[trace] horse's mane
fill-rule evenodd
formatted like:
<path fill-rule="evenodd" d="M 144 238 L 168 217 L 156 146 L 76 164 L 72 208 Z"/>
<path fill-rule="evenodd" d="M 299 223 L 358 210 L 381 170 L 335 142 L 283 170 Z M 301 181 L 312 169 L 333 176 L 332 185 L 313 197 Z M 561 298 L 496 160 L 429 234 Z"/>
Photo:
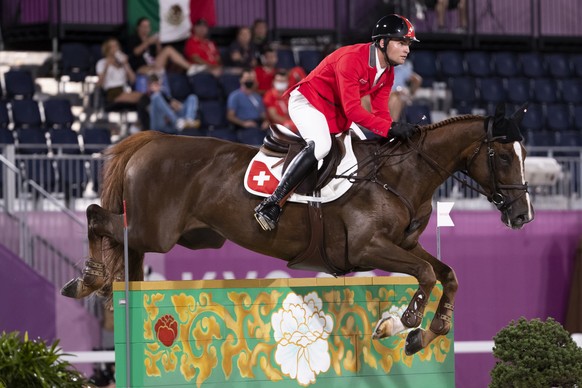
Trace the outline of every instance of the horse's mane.
<path fill-rule="evenodd" d="M 483 119 L 484 117 L 480 115 L 476 115 L 468 114 L 467 115 L 457 116 L 446 119 L 436 123 L 431 124 L 424 126 L 421 127 L 426 130 L 431 130 L 436 129 L 449 124 L 452 123 L 460 121 L 468 120 Z"/>

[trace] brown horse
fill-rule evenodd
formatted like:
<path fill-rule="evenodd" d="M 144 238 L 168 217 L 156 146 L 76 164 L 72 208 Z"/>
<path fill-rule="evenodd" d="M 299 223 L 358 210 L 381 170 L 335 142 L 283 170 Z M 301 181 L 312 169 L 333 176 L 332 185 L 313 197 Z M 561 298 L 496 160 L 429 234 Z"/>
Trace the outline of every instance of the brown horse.
<path fill-rule="evenodd" d="M 518 128 L 525 109 L 518 110 L 511 118 L 506 118 L 503 110 L 499 108 L 494 117 L 468 115 L 452 118 L 420 129 L 409 141 L 354 140 L 353 149 L 359 161 L 359 169 L 353 178 L 355 185 L 339 199 L 322 205 L 324 232 L 324 250 L 332 265 L 322 264 L 320 270 L 336 274 L 375 269 L 410 274 L 418 280 L 419 287 L 400 320 L 384 317 L 377 324 L 373 337 L 383 338 L 420 325 L 429 296 L 438 279 L 443 284 L 443 294 L 429 330 L 414 329 L 407 337 L 406 352 L 412 354 L 427 346 L 435 337 L 449 332 L 458 282 L 453 270 L 424 250 L 417 241 L 431 217 L 433 192 L 455 171 L 464 172 L 480 185 L 479 191 L 487 196 L 500 211 L 502 223 L 516 230 L 534 219 L 524 176 L 525 151 Z M 287 203 L 277 230 L 264 232 L 253 217 L 253 210 L 261 199 L 246 192 L 243 186 L 245 170 L 257 148 L 210 138 L 195 138 L 167 135 L 149 131 L 129 137 L 110 149 L 105 172 L 101 206 L 91 204 L 87 209 L 90 258 L 81 277 L 72 280 L 60 291 L 67 296 L 81 299 L 95 291 L 110 295 L 113 280 L 123 280 L 123 200 L 127 203 L 129 280 L 143 280 L 142 264 L 145 252 L 168 252 L 176 243 L 192 249 L 220 248 L 226 239 L 251 250 L 290 262 L 304 252 L 309 244 L 309 218 L 306 204 Z"/>

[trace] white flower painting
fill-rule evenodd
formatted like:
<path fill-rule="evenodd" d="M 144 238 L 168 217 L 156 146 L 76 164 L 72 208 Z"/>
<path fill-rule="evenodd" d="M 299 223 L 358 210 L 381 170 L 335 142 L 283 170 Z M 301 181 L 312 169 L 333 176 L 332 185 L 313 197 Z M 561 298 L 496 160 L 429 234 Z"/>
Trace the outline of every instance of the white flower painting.
<path fill-rule="evenodd" d="M 275 354 L 275 359 L 284 374 L 297 381 L 301 386 L 307 386 L 315 382 L 318 374 L 327 371 L 330 367 L 330 357 L 327 339 L 333 330 L 333 322 L 331 316 L 322 311 L 322 301 L 316 292 L 312 292 L 303 297 L 294 293 L 289 293 L 284 300 L 280 310 L 272 314 L 271 321 L 274 338 L 277 343 Z"/>

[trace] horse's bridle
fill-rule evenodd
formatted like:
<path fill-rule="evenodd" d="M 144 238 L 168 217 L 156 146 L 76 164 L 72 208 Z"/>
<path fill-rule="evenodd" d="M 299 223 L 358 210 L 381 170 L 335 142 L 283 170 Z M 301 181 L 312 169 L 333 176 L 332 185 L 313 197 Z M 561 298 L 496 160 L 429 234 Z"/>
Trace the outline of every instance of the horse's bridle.
<path fill-rule="evenodd" d="M 495 150 L 492 145 L 494 142 L 500 139 L 493 137 L 493 118 L 488 117 L 486 127 L 487 127 L 486 134 L 484 138 L 471 156 L 467 159 L 466 167 L 463 173 L 468 176 L 469 167 L 479 152 L 483 144 L 487 144 L 488 165 L 490 170 L 491 188 L 492 192 L 488 193 L 481 189 L 482 188 L 475 187 L 467 183 L 466 180 L 462 180 L 454 175 L 453 178 L 470 188 L 482 194 L 501 211 L 505 211 L 516 201 L 528 192 L 528 183 L 522 184 L 518 184 L 506 185 L 498 183 L 496 166 L 494 158 L 495 156 Z M 500 190 L 509 190 L 523 190 L 523 193 L 512 200 L 508 202 Z"/>

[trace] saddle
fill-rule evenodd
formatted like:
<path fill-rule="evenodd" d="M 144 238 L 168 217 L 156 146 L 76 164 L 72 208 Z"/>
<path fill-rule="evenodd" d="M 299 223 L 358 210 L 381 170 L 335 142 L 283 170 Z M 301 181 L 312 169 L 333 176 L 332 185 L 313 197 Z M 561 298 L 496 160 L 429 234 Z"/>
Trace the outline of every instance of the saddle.
<path fill-rule="evenodd" d="M 351 268 L 347 269 L 336 266 L 326 254 L 324 240 L 323 216 L 321 202 L 308 202 L 308 211 L 311 231 L 308 248 L 303 252 L 289 261 L 287 265 L 289 268 L 316 271 L 324 271 L 337 276 L 351 272 Z M 332 144 L 330 152 L 324 159 L 320 169 L 312 171 L 294 191 L 295 193 L 302 194 L 318 193 L 333 177 L 346 151 L 344 144 L 344 135 L 338 136 L 332 136 Z M 285 132 L 276 125 L 271 125 L 260 149 L 265 155 L 283 158 L 283 174 L 294 157 L 306 146 L 306 142 L 299 136 Z"/>
<path fill-rule="evenodd" d="M 306 195 L 318 191 L 328 183 L 333 178 L 339 164 L 346 152 L 342 136 L 338 137 L 332 136 L 332 145 L 329 153 L 323 160 L 322 166 L 317 170 L 312 171 L 293 192 Z M 285 172 L 289 164 L 294 158 L 306 145 L 305 140 L 291 132 L 285 132 L 276 125 L 271 125 L 267 132 L 260 150 L 268 156 L 279 157 L 283 159 L 283 173 Z"/>

